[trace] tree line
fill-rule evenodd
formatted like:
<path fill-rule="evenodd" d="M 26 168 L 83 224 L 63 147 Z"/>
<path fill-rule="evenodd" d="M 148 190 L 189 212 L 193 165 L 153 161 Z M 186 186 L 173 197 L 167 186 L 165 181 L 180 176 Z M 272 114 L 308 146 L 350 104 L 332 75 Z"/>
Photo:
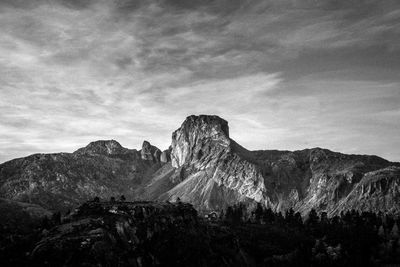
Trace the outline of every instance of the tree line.
<path fill-rule="evenodd" d="M 342 212 L 338 215 L 329 217 L 326 212 L 322 212 L 318 213 L 315 209 L 311 209 L 307 216 L 302 217 L 300 213 L 288 208 L 285 212 L 277 212 L 258 204 L 254 209 L 250 210 L 243 204 L 238 204 L 229 207 L 221 214 L 220 219 L 225 224 L 234 227 L 246 227 L 246 225 L 262 225 L 266 228 L 273 229 L 278 229 L 275 231 L 289 232 L 293 230 L 297 233 L 303 233 L 305 237 L 310 238 L 312 244 L 309 251 L 314 260 L 319 264 L 330 265 L 364 265 L 366 266 L 378 264 L 399 264 L 400 260 L 399 217 L 392 214 L 387 214 L 353 210 Z"/>

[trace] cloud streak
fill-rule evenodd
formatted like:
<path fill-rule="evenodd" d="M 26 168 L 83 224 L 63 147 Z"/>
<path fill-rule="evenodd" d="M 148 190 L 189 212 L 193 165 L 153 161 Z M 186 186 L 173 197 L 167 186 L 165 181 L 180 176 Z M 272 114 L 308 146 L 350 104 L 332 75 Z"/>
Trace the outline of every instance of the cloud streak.
<path fill-rule="evenodd" d="M 180 1 L 176 0 L 150 1 L 117 0 L 113 1 L 70 0 L 50 1 L 1 1 L 0 6 L 0 162 L 36 152 L 72 151 L 96 139 L 117 139 L 127 147 L 139 147 L 144 138 L 163 148 L 169 147 L 171 132 L 178 127 L 185 117 L 192 114 L 218 114 L 230 122 L 232 136 L 250 149 L 300 149 L 306 147 L 321 146 L 346 152 L 378 154 L 392 160 L 400 161 L 400 153 L 395 148 L 399 147 L 400 90 L 398 74 L 400 70 L 400 5 L 394 1 L 226 1 Z"/>

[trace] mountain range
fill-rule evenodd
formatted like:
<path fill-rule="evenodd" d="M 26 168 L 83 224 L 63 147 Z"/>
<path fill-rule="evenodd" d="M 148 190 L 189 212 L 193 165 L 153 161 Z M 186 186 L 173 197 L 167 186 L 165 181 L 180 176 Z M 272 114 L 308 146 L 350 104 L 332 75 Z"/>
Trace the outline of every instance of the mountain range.
<path fill-rule="evenodd" d="M 14 203 L 29 203 L 51 211 L 72 209 L 81 203 L 97 196 L 103 199 L 124 195 L 127 200 L 177 201 L 178 197 L 181 201 L 190 203 L 199 211 L 221 210 L 231 205 L 242 203 L 249 205 L 260 203 L 277 211 L 281 211 L 291 208 L 306 215 L 312 208 L 332 216 L 349 209 L 400 214 L 400 163 L 388 161 L 377 156 L 361 155 L 348 155 L 320 148 L 316 148 L 293 151 L 265 150 L 249 151 L 230 138 L 228 122 L 217 116 L 188 116 L 179 129 L 172 133 L 172 141 L 169 149 L 162 151 L 145 140 L 140 150 L 124 148 L 115 140 L 95 141 L 72 153 L 34 154 L 26 157 L 11 160 L 0 165 L 0 198 L 10 200 Z"/>

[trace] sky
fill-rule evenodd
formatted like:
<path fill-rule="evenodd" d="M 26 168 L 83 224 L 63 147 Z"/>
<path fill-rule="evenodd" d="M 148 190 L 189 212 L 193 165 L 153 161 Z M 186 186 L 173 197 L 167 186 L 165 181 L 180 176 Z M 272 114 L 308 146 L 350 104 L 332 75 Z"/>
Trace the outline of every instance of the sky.
<path fill-rule="evenodd" d="M 350 154 L 375 154 L 392 161 L 400 161 L 400 1 L 392 0 L 190 0 L 0 0 L 0 162 L 34 153 L 71 152 L 96 140 L 115 139 L 125 147 L 140 149 L 144 139 L 163 150 L 171 144 L 171 135 L 189 115 L 208 114 L 218 115 L 229 122 L 231 138 L 250 150 L 272 149 L 291 150 L 319 147 Z"/>

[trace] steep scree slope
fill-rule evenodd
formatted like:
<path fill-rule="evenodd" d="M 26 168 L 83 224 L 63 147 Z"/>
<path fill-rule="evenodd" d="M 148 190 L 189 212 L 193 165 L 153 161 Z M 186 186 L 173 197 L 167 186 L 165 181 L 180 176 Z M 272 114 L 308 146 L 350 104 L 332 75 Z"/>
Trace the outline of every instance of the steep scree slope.
<path fill-rule="evenodd" d="M 191 203 L 200 210 L 220 209 L 239 202 L 260 202 L 276 210 L 283 210 L 292 208 L 305 214 L 312 208 L 328 212 L 331 216 L 349 208 L 358 208 L 367 210 L 399 212 L 400 208 L 399 173 L 400 167 L 399 163 L 392 163 L 376 156 L 356 155 L 349 155 L 333 152 L 326 149 L 316 148 L 292 152 L 271 150 L 263 151 L 248 151 L 229 138 L 229 129 L 226 121 L 216 116 L 189 116 L 179 129 L 172 134 L 171 160 L 172 166 L 165 176 L 159 176 L 145 187 L 145 191 L 157 191 L 159 200 L 171 200 L 178 198 Z M 370 184 L 384 184 L 385 190 L 360 190 L 360 188 L 375 187 Z M 364 204 L 359 205 L 361 199 Z"/>
<path fill-rule="evenodd" d="M 319 148 L 291 151 L 268 150 L 264 151 L 248 151 L 229 137 L 229 127 L 226 121 L 216 116 L 189 116 L 173 134 L 171 148 L 162 152 L 145 140 L 141 151 L 126 149 L 114 140 L 93 142 L 73 153 L 37 154 L 0 164 L 0 197 L 38 204 L 49 209 L 69 208 L 95 196 L 106 198 L 123 194 L 129 199 L 162 200 L 174 200 L 179 198 L 192 204 L 199 210 L 221 209 L 239 202 L 251 204 L 260 202 L 276 210 L 292 208 L 305 214 L 312 208 L 333 215 L 350 208 L 366 210 L 400 212 L 400 164 L 390 162 L 376 156 L 356 155 L 348 155 Z"/>

